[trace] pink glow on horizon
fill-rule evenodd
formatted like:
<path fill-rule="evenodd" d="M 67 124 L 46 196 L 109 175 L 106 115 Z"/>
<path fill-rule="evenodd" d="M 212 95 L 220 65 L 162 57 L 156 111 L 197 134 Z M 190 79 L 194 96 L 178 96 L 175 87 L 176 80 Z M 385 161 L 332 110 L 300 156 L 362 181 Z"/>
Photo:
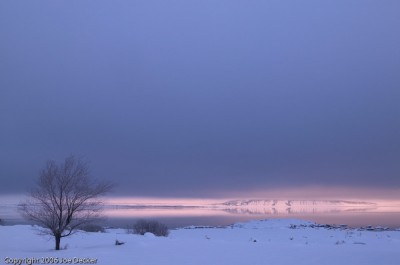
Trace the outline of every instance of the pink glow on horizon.
<path fill-rule="evenodd" d="M 158 197 L 112 196 L 106 198 L 106 204 L 133 205 L 165 205 L 188 206 L 195 206 L 210 205 L 238 199 L 255 199 L 270 200 L 274 199 L 281 200 L 336 200 L 359 201 L 378 203 L 380 205 L 400 205 L 400 189 L 381 189 L 359 188 L 337 187 L 319 187 L 316 186 L 312 187 L 289 188 L 281 189 L 258 190 L 250 192 L 243 192 L 241 191 L 228 193 L 224 196 L 216 198 L 196 198 L 162 197 Z"/>
<path fill-rule="evenodd" d="M 236 199 L 264 199 L 269 200 L 273 199 L 282 200 L 337 200 L 360 201 L 377 203 L 380 205 L 400 205 L 400 188 L 389 189 L 377 188 L 360 188 L 338 187 L 330 187 L 310 186 L 308 187 L 278 188 L 262 189 L 249 191 L 224 192 L 221 196 L 217 197 L 192 198 L 178 197 L 145 197 L 125 196 L 109 195 L 104 198 L 106 204 L 135 205 L 165 205 L 188 206 L 197 206 L 210 205 Z M 4 204 L 17 204 L 26 199 L 28 194 L 21 194 L 7 195 L 0 195 L 0 201 Z"/>
<path fill-rule="evenodd" d="M 207 205 L 224 202 L 226 199 L 219 199 L 197 198 L 172 198 L 150 197 L 109 197 L 105 199 L 107 204 L 126 205 L 155 205 L 153 206 L 162 205 L 188 206 L 198 206 Z"/>
<path fill-rule="evenodd" d="M 264 199 L 282 199 L 305 200 L 347 200 L 366 201 L 391 200 L 400 201 L 400 188 L 356 188 L 340 186 L 334 186 L 330 187 L 324 186 L 306 186 L 302 187 L 280 188 L 257 189 L 250 192 L 237 191 L 229 193 L 227 197 Z"/>

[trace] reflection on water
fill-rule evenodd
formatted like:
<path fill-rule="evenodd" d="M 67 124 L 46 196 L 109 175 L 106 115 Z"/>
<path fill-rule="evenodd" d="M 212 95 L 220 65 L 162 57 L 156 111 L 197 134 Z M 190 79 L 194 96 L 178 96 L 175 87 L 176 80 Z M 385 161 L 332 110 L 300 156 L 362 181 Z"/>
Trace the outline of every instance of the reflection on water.
<path fill-rule="evenodd" d="M 370 225 L 375 226 L 385 226 L 393 228 L 400 228 L 400 206 L 378 203 L 351 202 L 341 201 L 277 201 L 267 200 L 259 201 L 249 200 L 247 201 L 232 201 L 224 203 L 192 206 L 170 205 L 106 205 L 104 212 L 106 219 L 102 221 L 103 225 L 123 228 L 132 225 L 137 219 L 152 219 L 165 223 L 172 228 L 194 225 L 217 226 L 223 226 L 238 222 L 242 222 L 257 219 L 280 218 L 292 218 L 303 219 L 325 224 L 346 224 L 353 227 L 357 227 Z M 9 224 L 24 223 L 24 222 L 17 212 L 17 205 L 0 205 L 0 218 Z"/>
<path fill-rule="evenodd" d="M 177 227 L 193 225 L 201 225 L 222 226 L 234 223 L 257 219 L 280 218 L 296 218 L 314 221 L 318 223 L 331 224 L 346 224 L 353 227 L 357 227 L 370 225 L 377 226 L 400 227 L 400 207 L 396 205 L 379 204 L 375 203 L 332 201 L 288 201 L 276 201 L 272 204 L 267 201 L 247 201 L 238 203 L 228 203 L 199 206 L 126 206 L 108 206 L 104 212 L 108 218 L 107 223 L 114 226 L 124 227 L 139 219 L 154 219 L 165 222 L 171 227 Z"/>

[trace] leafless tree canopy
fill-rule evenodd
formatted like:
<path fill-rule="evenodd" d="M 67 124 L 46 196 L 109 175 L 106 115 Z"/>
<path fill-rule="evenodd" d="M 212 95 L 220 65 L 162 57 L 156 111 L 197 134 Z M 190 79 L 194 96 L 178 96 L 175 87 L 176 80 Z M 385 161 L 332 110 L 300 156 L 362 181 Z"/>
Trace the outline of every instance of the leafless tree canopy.
<path fill-rule="evenodd" d="M 66 158 L 64 163 L 58 165 L 53 161 L 49 161 L 41 172 L 36 187 L 31 193 L 30 199 L 25 203 L 21 204 L 20 210 L 25 218 L 35 222 L 48 229 L 48 234 L 55 236 L 56 245 L 56 249 L 60 250 L 60 242 L 61 238 L 71 235 L 80 227 L 91 222 L 100 216 L 102 207 L 102 202 L 99 197 L 110 191 L 112 187 L 111 183 L 97 182 L 91 179 L 87 164 L 80 159 L 71 156 Z"/>

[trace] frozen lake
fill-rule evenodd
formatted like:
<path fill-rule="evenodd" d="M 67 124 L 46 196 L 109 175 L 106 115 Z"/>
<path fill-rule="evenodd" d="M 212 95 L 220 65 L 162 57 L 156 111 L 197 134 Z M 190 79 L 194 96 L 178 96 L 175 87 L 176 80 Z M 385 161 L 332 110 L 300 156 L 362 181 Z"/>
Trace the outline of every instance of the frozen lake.
<path fill-rule="evenodd" d="M 105 219 L 101 221 L 101 225 L 124 228 L 132 224 L 139 219 L 148 219 L 157 220 L 166 224 L 172 228 L 194 225 L 213 226 L 223 226 L 238 222 L 242 222 L 250 220 L 292 218 L 307 220 L 323 224 L 346 224 L 352 227 L 368 226 L 369 225 L 396 228 L 400 227 L 400 208 L 395 205 L 358 205 L 350 206 L 337 203 L 328 205 L 314 202 L 310 205 L 305 203 L 296 205 L 294 203 L 289 207 L 286 202 L 272 206 L 265 203 L 261 205 L 214 205 L 192 206 L 162 205 L 107 205 L 104 210 Z M 0 218 L 7 224 L 21 224 L 26 223 L 18 213 L 16 204 L 0 204 Z"/>

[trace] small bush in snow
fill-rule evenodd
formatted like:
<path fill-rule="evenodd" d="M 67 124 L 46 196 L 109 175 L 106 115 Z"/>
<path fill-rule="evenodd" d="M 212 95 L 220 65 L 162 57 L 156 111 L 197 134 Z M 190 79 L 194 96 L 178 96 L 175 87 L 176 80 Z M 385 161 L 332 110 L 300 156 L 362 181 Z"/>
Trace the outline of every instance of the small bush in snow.
<path fill-rule="evenodd" d="M 157 236 L 168 236 L 169 232 L 169 231 L 168 227 L 164 224 L 160 223 L 156 221 L 142 220 L 138 220 L 133 226 L 132 228 L 128 228 L 126 232 L 131 233 L 143 235 L 148 232 L 153 234 Z"/>
<path fill-rule="evenodd" d="M 84 226 L 83 225 L 80 229 L 83 231 L 88 232 L 103 232 L 101 233 L 105 232 L 105 229 L 101 226 L 93 224 L 88 224 Z"/>
<path fill-rule="evenodd" d="M 125 244 L 126 243 L 118 240 L 116 240 L 115 242 L 115 246 L 116 244 L 117 246 Z"/>
<path fill-rule="evenodd" d="M 4 225 L 4 221 L 0 218 L 0 225 Z"/>

